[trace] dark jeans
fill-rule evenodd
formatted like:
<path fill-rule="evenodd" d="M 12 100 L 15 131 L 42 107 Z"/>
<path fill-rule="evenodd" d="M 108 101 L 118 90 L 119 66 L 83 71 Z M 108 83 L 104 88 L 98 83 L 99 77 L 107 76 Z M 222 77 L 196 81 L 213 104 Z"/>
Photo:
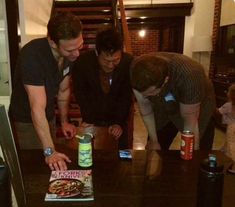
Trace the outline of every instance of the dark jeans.
<path fill-rule="evenodd" d="M 167 125 L 160 130 L 157 131 L 158 141 L 160 145 L 162 150 L 168 150 L 171 144 L 176 136 L 178 132 L 178 130 L 172 122 L 169 122 Z M 212 149 L 213 142 L 214 138 L 214 135 L 215 123 L 213 118 L 211 118 L 205 131 L 203 136 L 200 140 L 200 150 L 208 150 Z"/>
<path fill-rule="evenodd" d="M 124 123 L 126 124 L 121 125 L 123 132 L 123 134 L 119 137 L 118 142 L 118 148 L 121 149 L 126 149 L 130 148 L 128 139 L 129 137 L 129 133 L 128 129 L 129 131 L 128 123 Z M 95 126 L 102 127 L 106 127 L 110 126 L 110 123 L 109 123 L 105 121 L 97 121 L 93 124 L 95 124 Z"/>
<path fill-rule="evenodd" d="M 129 137 L 128 129 L 128 125 L 126 124 L 127 125 L 123 126 L 122 125 L 123 133 L 119 138 L 119 140 L 118 145 L 119 149 L 126 149 L 130 148 L 128 141 L 128 135 Z"/>

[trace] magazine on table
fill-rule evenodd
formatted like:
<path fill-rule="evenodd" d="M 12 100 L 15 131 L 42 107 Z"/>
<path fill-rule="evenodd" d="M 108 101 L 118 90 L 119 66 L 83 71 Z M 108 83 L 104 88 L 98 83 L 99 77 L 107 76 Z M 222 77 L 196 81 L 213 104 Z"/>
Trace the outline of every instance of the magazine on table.
<path fill-rule="evenodd" d="M 49 187 L 45 197 L 45 201 L 90 201 L 94 200 L 93 190 L 92 179 L 92 170 L 69 170 L 65 171 L 52 171 L 51 174 L 49 182 Z"/>

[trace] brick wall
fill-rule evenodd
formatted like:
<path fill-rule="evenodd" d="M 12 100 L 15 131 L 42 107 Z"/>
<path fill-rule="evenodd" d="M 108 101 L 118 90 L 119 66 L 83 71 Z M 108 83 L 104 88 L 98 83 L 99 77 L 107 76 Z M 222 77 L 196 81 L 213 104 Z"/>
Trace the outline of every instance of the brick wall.
<path fill-rule="evenodd" d="M 159 51 L 160 45 L 159 46 L 160 40 L 160 34 L 159 30 L 155 29 L 150 29 L 146 30 L 146 34 L 144 38 L 140 37 L 138 33 L 139 31 L 139 29 L 133 29 L 128 32 L 130 32 L 131 42 L 133 53 L 134 56 L 138 56 L 142 54 L 150 53 L 151 52 L 155 52 Z"/>
<path fill-rule="evenodd" d="M 214 18 L 213 25 L 212 43 L 212 48 L 210 64 L 209 75 L 210 78 L 213 78 L 215 73 L 215 54 L 216 46 L 218 39 L 219 30 L 220 24 L 221 6 L 222 0 L 215 0 Z"/>
<path fill-rule="evenodd" d="M 171 20 L 167 20 L 167 22 L 157 27 L 152 27 L 146 28 L 146 33 L 145 37 L 141 37 L 139 36 L 139 32 L 141 29 L 141 24 L 138 29 L 138 27 L 133 28 L 129 28 L 129 30 L 131 41 L 132 51 L 134 56 L 137 56 L 148 53 L 162 51 L 175 52 L 182 53 L 183 51 L 184 28 L 184 20 L 180 19 L 175 21 Z"/>

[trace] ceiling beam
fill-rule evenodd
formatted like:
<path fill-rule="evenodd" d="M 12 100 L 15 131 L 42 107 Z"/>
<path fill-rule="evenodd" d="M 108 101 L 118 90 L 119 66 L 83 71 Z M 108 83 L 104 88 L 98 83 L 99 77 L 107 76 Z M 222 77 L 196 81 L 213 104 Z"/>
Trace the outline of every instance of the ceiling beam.
<path fill-rule="evenodd" d="M 176 4 L 163 4 L 143 5 L 126 5 L 125 8 L 126 17 L 131 18 L 138 18 L 142 17 L 151 18 L 165 17 L 182 16 L 190 16 L 191 14 L 191 8 L 193 7 L 193 3 L 178 3 Z"/>

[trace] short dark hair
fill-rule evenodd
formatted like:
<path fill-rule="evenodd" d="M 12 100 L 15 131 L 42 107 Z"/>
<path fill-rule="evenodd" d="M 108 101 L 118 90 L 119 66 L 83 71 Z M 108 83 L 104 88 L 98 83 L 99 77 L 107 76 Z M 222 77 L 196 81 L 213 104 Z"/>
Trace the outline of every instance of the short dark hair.
<path fill-rule="evenodd" d="M 106 53 L 112 54 L 118 51 L 123 49 L 123 42 L 121 34 L 116 30 L 114 29 L 108 29 L 101 31 L 97 33 L 96 40 L 96 49 L 99 55 L 102 51 Z"/>
<path fill-rule="evenodd" d="M 52 41 L 53 40 L 57 45 L 59 42 L 59 40 L 68 40 L 77 38 L 78 36 L 82 34 L 82 26 L 79 17 L 69 12 L 58 12 L 50 18 L 50 19 L 47 26 L 48 34 L 48 35 Z"/>
<path fill-rule="evenodd" d="M 158 56 L 155 54 L 150 54 L 141 55 L 134 60 L 131 66 L 131 79 L 132 87 L 139 91 L 143 91 L 147 89 L 149 87 L 154 85 L 158 88 L 161 87 L 164 82 L 165 79 L 168 74 L 168 64 L 165 58 L 163 57 Z"/>

